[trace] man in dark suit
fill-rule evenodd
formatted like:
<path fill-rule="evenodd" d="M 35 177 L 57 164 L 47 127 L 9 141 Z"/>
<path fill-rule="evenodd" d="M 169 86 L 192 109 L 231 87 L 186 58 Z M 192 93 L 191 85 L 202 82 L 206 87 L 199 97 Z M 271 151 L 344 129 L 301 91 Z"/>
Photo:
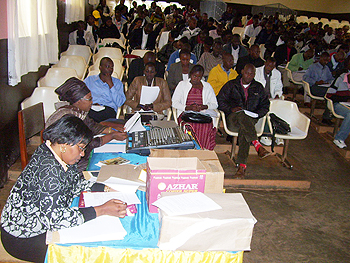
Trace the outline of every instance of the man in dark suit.
<path fill-rule="evenodd" d="M 154 50 L 157 36 L 156 32 L 153 31 L 153 25 L 151 24 L 146 24 L 146 26 L 142 28 L 140 28 L 133 30 L 130 34 L 129 44 L 132 49 L 141 49 Z"/>
<path fill-rule="evenodd" d="M 274 57 L 275 58 L 277 63 L 276 64 L 277 66 L 281 64 L 285 64 L 290 61 L 293 56 L 294 55 L 298 52 L 297 51 L 294 46 L 294 39 L 292 38 L 290 38 L 285 41 L 285 44 L 283 44 L 277 47 L 275 52 Z"/>
<path fill-rule="evenodd" d="M 240 57 L 237 62 L 236 69 L 236 70 L 239 75 L 246 64 L 253 64 L 256 68 L 260 67 L 264 65 L 264 61 L 261 59 L 260 54 L 260 49 L 258 45 L 256 44 L 255 44 L 250 47 L 250 48 L 247 56 Z"/>
<path fill-rule="evenodd" d="M 155 76 L 160 78 L 164 78 L 165 66 L 161 62 L 157 61 L 156 60 L 156 55 L 152 52 L 150 51 L 145 54 L 143 58 L 134 59 L 130 64 L 128 72 L 128 78 L 127 82 L 129 86 L 136 76 L 143 76 L 144 72 L 145 65 L 149 62 L 151 62 L 155 63 L 156 67 L 156 72 L 157 72 Z"/>

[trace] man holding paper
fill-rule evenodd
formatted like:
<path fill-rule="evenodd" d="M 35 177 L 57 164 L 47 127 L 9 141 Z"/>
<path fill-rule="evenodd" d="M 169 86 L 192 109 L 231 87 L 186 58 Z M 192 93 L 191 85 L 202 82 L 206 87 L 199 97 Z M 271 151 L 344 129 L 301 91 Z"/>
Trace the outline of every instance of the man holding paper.
<path fill-rule="evenodd" d="M 227 119 L 228 129 L 232 130 L 236 127 L 239 127 L 238 136 L 239 148 L 237 162 L 240 166 L 233 178 L 243 179 L 245 175 L 247 159 L 248 157 L 250 145 L 252 142 L 260 158 L 265 158 L 271 154 L 262 146 L 258 140 L 255 128 L 258 119 L 266 115 L 269 110 L 270 102 L 262 84 L 254 80 L 255 74 L 255 67 L 251 64 L 247 64 L 242 71 L 242 75 L 233 80 L 228 81 L 221 89 L 217 97 L 219 106 L 218 109 L 224 111 Z"/>
<path fill-rule="evenodd" d="M 144 76 L 135 77 L 128 90 L 126 93 L 126 99 L 125 104 L 131 107 L 135 111 L 143 109 L 147 111 L 152 110 L 160 113 L 164 110 L 171 107 L 171 97 L 167 82 L 161 78 L 155 77 L 156 73 L 155 63 L 150 62 L 145 65 Z"/>

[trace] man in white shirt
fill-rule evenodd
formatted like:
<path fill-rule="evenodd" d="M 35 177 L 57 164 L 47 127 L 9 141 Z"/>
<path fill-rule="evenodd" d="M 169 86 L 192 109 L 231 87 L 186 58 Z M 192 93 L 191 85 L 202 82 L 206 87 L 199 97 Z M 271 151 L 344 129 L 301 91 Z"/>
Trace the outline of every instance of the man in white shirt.
<path fill-rule="evenodd" d="M 93 50 L 95 46 L 95 41 L 93 36 L 91 32 L 86 30 L 85 29 L 86 26 L 84 22 L 82 21 L 78 21 L 78 29 L 74 31 L 69 34 L 69 44 L 72 45 L 84 45 L 91 46 L 89 47 Z"/>
<path fill-rule="evenodd" d="M 190 17 L 188 21 L 188 27 L 184 28 L 180 33 L 180 34 L 176 40 L 178 40 L 182 38 L 183 37 L 188 37 L 186 38 L 191 39 L 191 37 L 198 35 L 201 30 L 197 26 L 197 21 L 194 17 Z"/>
<path fill-rule="evenodd" d="M 327 31 L 324 37 L 323 36 L 324 41 L 328 44 L 330 44 L 331 41 L 335 39 L 335 35 L 333 33 L 333 29 L 332 27 L 328 27 Z"/>
<path fill-rule="evenodd" d="M 243 44 L 247 45 L 250 38 L 255 37 L 259 34 L 263 27 L 259 26 L 259 19 L 257 15 L 254 15 L 253 18 L 253 24 L 250 25 L 245 28 L 244 35 L 244 39 L 242 40 Z"/>

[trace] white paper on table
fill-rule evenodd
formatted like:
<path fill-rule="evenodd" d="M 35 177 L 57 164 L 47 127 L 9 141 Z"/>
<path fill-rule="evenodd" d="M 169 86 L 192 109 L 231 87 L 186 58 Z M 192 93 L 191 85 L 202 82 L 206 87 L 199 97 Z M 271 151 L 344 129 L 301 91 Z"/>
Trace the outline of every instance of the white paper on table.
<path fill-rule="evenodd" d="M 159 86 L 145 86 L 143 85 L 141 90 L 140 103 L 142 105 L 150 104 L 154 102 L 157 98 L 159 94 L 160 89 Z"/>
<path fill-rule="evenodd" d="M 253 118 L 258 118 L 258 114 L 247 110 L 244 110 L 244 113 L 249 116 Z"/>
<path fill-rule="evenodd" d="M 146 130 L 142 125 L 141 121 L 141 117 L 140 113 L 137 112 L 125 123 L 124 128 L 125 131 L 131 133 L 137 131 L 142 131 Z"/>
<path fill-rule="evenodd" d="M 328 87 L 326 88 L 330 87 L 331 83 L 324 83 L 326 84 L 321 84 L 317 86 L 324 87 Z"/>
<path fill-rule="evenodd" d="M 92 104 L 91 109 L 98 112 L 103 110 L 106 108 L 104 106 L 98 105 L 93 105 Z"/>
<path fill-rule="evenodd" d="M 117 199 L 127 203 L 128 205 L 135 204 L 141 204 L 140 200 L 139 199 L 135 193 L 115 192 L 85 192 L 87 193 L 83 193 L 84 197 L 85 208 L 86 207 L 91 207 L 103 205 L 103 204 L 112 199 Z"/>
<path fill-rule="evenodd" d="M 102 183 L 108 186 L 117 191 L 123 192 L 134 193 L 135 193 L 139 186 L 145 186 L 145 183 L 143 182 L 137 182 L 119 178 L 115 177 L 110 177 Z"/>
<path fill-rule="evenodd" d="M 75 227 L 63 229 L 58 231 L 61 240 L 57 243 L 75 243 L 92 242 L 114 240 L 122 240 L 127 233 L 120 221 L 118 217 L 103 215 L 105 216 L 100 216 L 81 225 Z"/>
<path fill-rule="evenodd" d="M 222 207 L 215 202 L 204 194 L 200 192 L 193 193 L 189 193 L 178 195 L 162 197 L 152 204 L 156 206 L 165 212 L 168 216 L 174 216 L 190 214 L 197 213 L 222 209 Z"/>
<path fill-rule="evenodd" d="M 126 143 L 108 143 L 94 149 L 94 153 L 115 152 L 120 152 L 125 153 L 126 151 Z"/>

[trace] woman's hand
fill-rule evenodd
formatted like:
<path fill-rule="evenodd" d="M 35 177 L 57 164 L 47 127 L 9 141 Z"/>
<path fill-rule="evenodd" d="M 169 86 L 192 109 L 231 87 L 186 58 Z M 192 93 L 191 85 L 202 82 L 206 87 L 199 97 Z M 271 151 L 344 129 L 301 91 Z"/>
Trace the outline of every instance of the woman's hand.
<path fill-rule="evenodd" d="M 125 202 L 115 199 L 111 199 L 102 205 L 94 207 L 94 208 L 96 212 L 96 217 L 104 215 L 116 216 L 117 217 L 124 218 L 126 215 L 126 209 L 127 205 Z"/>
<path fill-rule="evenodd" d="M 199 112 L 201 109 L 201 105 L 199 105 L 195 103 L 192 104 L 185 107 L 185 110 Z"/>
<path fill-rule="evenodd" d="M 114 140 L 115 139 L 121 141 L 125 140 L 127 138 L 127 134 L 126 132 L 122 132 L 114 131 L 116 132 L 112 132 L 112 136 Z"/>

